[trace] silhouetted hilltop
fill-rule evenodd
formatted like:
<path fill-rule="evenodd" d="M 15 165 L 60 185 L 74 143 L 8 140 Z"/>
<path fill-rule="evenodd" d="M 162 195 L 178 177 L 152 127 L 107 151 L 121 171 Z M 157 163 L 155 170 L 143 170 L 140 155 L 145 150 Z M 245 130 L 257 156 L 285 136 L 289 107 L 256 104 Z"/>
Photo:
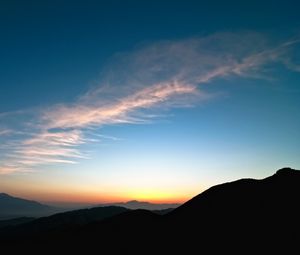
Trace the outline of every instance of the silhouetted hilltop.
<path fill-rule="evenodd" d="M 281 248 L 288 243 L 287 250 L 291 245 L 300 242 L 300 221 L 299 217 L 300 213 L 299 205 L 300 191 L 300 171 L 287 168 L 279 169 L 274 175 L 261 180 L 249 179 L 243 179 L 214 186 L 193 198 L 167 215 L 168 226 L 173 234 L 176 230 L 187 234 L 191 229 L 199 231 L 197 236 L 193 235 L 173 236 L 172 240 L 185 243 L 196 241 L 202 239 L 205 245 L 209 246 L 213 249 L 217 249 L 220 247 L 213 245 L 215 241 L 222 245 L 231 249 L 235 248 L 237 243 L 249 249 L 261 247 L 272 250 L 274 247 Z"/>
<path fill-rule="evenodd" d="M 197 217 L 199 214 L 209 213 L 210 215 L 218 210 L 222 209 L 223 214 L 226 212 L 235 213 L 231 211 L 244 211 L 245 215 L 248 215 L 249 209 L 254 214 L 258 213 L 260 214 L 264 211 L 276 210 L 272 214 L 277 213 L 283 209 L 282 205 L 289 206 L 284 208 L 290 210 L 298 204 L 292 202 L 295 202 L 300 194 L 300 171 L 289 168 L 282 168 L 273 175 L 262 180 L 250 179 L 243 179 L 235 181 L 214 186 L 193 198 L 181 206 L 171 212 L 169 216 L 176 217 L 180 217 L 180 215 L 189 214 L 188 220 L 193 216 Z M 260 209 L 259 213 L 256 209 Z"/>
<path fill-rule="evenodd" d="M 41 246 L 50 245 L 54 248 L 77 250 L 81 248 L 85 251 L 92 251 L 100 247 L 107 254 L 121 254 L 125 253 L 136 254 L 157 254 L 166 253 L 197 254 L 209 250 L 209 252 L 237 252 L 241 254 L 248 252 L 264 253 L 277 252 L 287 253 L 291 249 L 297 249 L 300 242 L 300 211 L 299 207 L 300 189 L 300 171 L 287 168 L 279 169 L 274 175 L 261 180 L 249 179 L 243 179 L 214 186 L 200 194 L 176 209 L 165 215 L 161 215 L 145 210 L 128 210 L 98 221 L 87 221 L 76 227 L 72 224 L 53 232 L 45 229 L 40 222 L 36 221 L 34 238 L 26 238 L 26 231 L 21 233 L 20 226 L 10 228 L 11 233 L 20 233 L 4 240 L 7 232 L 3 233 L 0 239 L 0 243 L 6 244 L 18 242 L 29 247 L 36 247 L 37 243 Z"/>
<path fill-rule="evenodd" d="M 298 170 L 293 169 L 289 168 L 283 168 L 276 171 L 276 173 L 272 176 L 267 178 L 282 178 L 280 179 L 286 178 L 290 180 L 295 178 L 299 178 L 300 176 L 300 171 Z"/>

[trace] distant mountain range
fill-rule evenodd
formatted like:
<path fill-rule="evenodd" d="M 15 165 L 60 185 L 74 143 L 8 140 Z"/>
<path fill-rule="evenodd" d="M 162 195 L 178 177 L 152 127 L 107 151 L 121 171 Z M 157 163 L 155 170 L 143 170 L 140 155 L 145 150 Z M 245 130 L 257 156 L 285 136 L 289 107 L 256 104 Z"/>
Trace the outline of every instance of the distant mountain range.
<path fill-rule="evenodd" d="M 37 217 L 46 216 L 54 213 L 59 211 L 59 209 L 42 204 L 35 201 L 28 200 L 11 196 L 5 193 L 0 193 L 0 219 L 6 219 L 20 217 Z"/>
<path fill-rule="evenodd" d="M 43 204 L 38 202 L 15 197 L 12 196 L 5 193 L 0 193 L 0 220 L 12 219 L 22 217 L 36 217 L 34 218 L 42 217 L 61 212 L 70 211 L 70 208 L 64 207 L 56 207 Z M 143 202 L 132 200 L 133 201 L 114 203 L 100 204 L 96 205 L 88 206 L 88 208 L 99 207 L 112 207 L 110 206 L 123 207 L 129 209 L 144 209 L 153 211 L 157 211 L 159 213 L 164 213 L 168 212 L 172 209 L 177 207 L 181 204 L 156 204 L 147 202 Z M 73 205 L 73 210 L 85 209 L 81 206 L 77 206 Z"/>
<path fill-rule="evenodd" d="M 299 204 L 300 194 L 300 171 L 287 168 L 278 170 L 274 175 L 261 180 L 249 179 L 243 179 L 215 186 L 205 191 L 184 204 L 164 215 L 157 214 L 147 210 L 131 210 L 120 207 L 103 207 L 79 211 L 75 213 L 56 215 L 13 226 L 0 227 L 0 247 L 17 247 L 40 250 L 44 248 L 63 251 L 79 251 L 90 252 L 98 250 L 106 254 L 179 254 L 217 253 L 264 253 L 269 254 L 275 252 L 287 254 L 298 249 L 300 241 L 300 208 Z M 106 215 L 103 214 L 106 209 Z"/>
<path fill-rule="evenodd" d="M 155 203 L 143 202 L 135 200 L 132 200 L 132 201 L 116 203 L 102 204 L 97 205 L 100 206 L 118 206 L 123 207 L 134 210 L 139 209 L 143 209 L 152 211 L 153 210 L 163 210 L 172 208 L 176 208 L 181 205 L 177 203 Z"/>

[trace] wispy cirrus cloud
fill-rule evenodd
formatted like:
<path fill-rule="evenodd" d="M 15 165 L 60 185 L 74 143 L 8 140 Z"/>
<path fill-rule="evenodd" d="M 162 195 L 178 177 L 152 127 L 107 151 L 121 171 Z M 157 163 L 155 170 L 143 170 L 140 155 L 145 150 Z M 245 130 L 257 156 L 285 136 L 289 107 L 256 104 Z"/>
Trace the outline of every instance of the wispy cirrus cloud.
<path fill-rule="evenodd" d="M 289 68 L 291 64 L 288 53 L 291 47 L 298 42 L 297 40 L 271 45 L 265 37 L 259 34 L 251 33 L 222 33 L 206 37 L 174 41 L 165 41 L 151 44 L 137 49 L 128 53 L 117 54 L 103 70 L 99 86 L 91 89 L 70 104 L 58 104 L 42 110 L 35 114 L 34 120 L 29 123 L 34 128 L 30 132 L 8 144 L 10 149 L 6 156 L 2 158 L 0 165 L 0 173 L 7 174 L 29 170 L 41 165 L 64 163 L 75 163 L 79 160 L 88 157 L 81 147 L 96 140 L 88 137 L 86 130 L 98 128 L 106 125 L 128 123 L 134 124 L 144 122 L 146 118 L 145 110 L 186 106 L 192 100 L 207 100 L 210 96 L 205 90 L 205 86 L 216 79 L 227 78 L 232 76 L 261 78 L 261 72 L 266 64 L 280 62 Z M 5 129 L 1 132 L 5 136 Z"/>
<path fill-rule="evenodd" d="M 13 131 L 10 129 L 0 129 L 0 136 L 5 136 L 11 134 Z"/>
<path fill-rule="evenodd" d="M 18 168 L 14 166 L 10 167 L 11 166 L 1 166 L 0 169 L 0 174 L 11 174 L 16 172 L 20 172 Z"/>
<path fill-rule="evenodd" d="M 138 109 L 147 109 L 167 101 L 172 97 L 176 97 L 185 94 L 199 94 L 195 86 L 173 82 L 169 84 L 159 84 L 137 91 L 135 94 L 121 98 L 117 98 L 114 102 L 103 104 L 86 105 L 80 103 L 72 105 L 57 105 L 41 112 L 35 124 L 38 127 L 35 133 L 31 134 L 27 137 L 9 145 L 11 152 L 4 161 L 6 164 L 2 164 L 0 173 L 5 174 L 20 172 L 21 169 L 31 169 L 37 166 L 61 163 L 65 163 L 76 164 L 78 159 L 89 158 L 78 147 L 87 143 L 95 141 L 97 139 L 86 138 L 84 130 L 90 127 L 99 127 L 110 124 L 131 123 L 137 123 L 143 121 L 130 114 L 134 114 Z M 112 137 L 101 136 L 102 139 L 112 139 Z"/>
<path fill-rule="evenodd" d="M 150 108 L 167 101 L 172 98 L 185 94 L 199 94 L 195 85 L 186 84 L 175 81 L 171 81 L 171 82 L 156 84 L 138 91 L 131 95 L 116 99 L 115 101 L 103 104 L 100 100 L 100 104 L 97 102 L 91 105 L 83 104 L 77 104 L 69 106 L 62 105 L 55 107 L 49 111 L 44 112 L 42 119 L 47 129 L 56 128 L 82 128 L 90 126 L 100 126 L 108 124 L 125 123 L 134 123 L 136 120 L 132 114 L 137 110 L 145 108 Z"/>

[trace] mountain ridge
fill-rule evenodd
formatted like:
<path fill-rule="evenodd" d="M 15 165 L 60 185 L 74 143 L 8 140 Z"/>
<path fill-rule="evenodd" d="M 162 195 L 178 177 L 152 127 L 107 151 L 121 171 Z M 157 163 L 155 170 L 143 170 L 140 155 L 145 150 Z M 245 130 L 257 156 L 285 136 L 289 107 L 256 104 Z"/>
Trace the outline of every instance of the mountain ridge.
<path fill-rule="evenodd" d="M 120 254 L 128 252 L 135 254 L 176 253 L 191 254 L 198 250 L 216 252 L 242 251 L 253 252 L 262 251 L 266 252 L 282 250 L 286 252 L 290 249 L 297 249 L 300 239 L 300 221 L 299 217 L 300 211 L 298 203 L 300 196 L 300 171 L 287 168 L 282 168 L 272 175 L 263 179 L 242 179 L 214 186 L 201 193 L 166 215 L 159 215 L 146 210 L 129 210 L 96 222 L 90 222 L 77 228 L 71 225 L 62 230 L 58 228 L 56 232 L 40 232 L 38 226 L 34 236 L 29 236 L 27 231 L 16 239 L 12 237 L 11 241 L 27 245 L 30 247 L 38 245 L 42 247 L 49 244 L 54 247 L 76 251 L 80 249 L 93 251 L 101 241 L 101 249 L 109 254 Z M 5 245 L 5 232 L 0 241 Z M 12 232 L 18 228 L 11 227 Z"/>
<path fill-rule="evenodd" d="M 39 217 L 49 215 L 53 213 L 58 211 L 58 209 L 35 201 L 12 196 L 6 193 L 0 193 L 0 219 L 10 219 L 20 217 Z"/>

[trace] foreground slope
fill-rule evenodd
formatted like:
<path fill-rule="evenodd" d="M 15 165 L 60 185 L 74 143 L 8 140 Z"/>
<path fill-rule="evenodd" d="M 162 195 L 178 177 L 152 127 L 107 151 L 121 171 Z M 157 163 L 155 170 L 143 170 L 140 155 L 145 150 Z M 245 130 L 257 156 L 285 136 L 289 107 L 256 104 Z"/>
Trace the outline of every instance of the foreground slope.
<path fill-rule="evenodd" d="M 168 217 L 169 226 L 173 233 L 177 230 L 183 233 L 188 233 L 192 230 L 198 231 L 196 235 L 174 235 L 172 240 L 184 241 L 186 243 L 203 239 L 204 244 L 215 247 L 216 242 L 226 247 L 233 247 L 238 244 L 247 247 L 264 247 L 267 249 L 272 249 L 279 245 L 282 247 L 287 245 L 286 250 L 293 244 L 299 243 L 300 239 L 300 208 L 299 204 L 300 198 L 300 171 L 287 168 L 279 169 L 273 176 L 261 180 L 247 179 L 243 179 L 236 181 L 215 186 L 198 195 L 180 207 L 171 212 Z"/>

